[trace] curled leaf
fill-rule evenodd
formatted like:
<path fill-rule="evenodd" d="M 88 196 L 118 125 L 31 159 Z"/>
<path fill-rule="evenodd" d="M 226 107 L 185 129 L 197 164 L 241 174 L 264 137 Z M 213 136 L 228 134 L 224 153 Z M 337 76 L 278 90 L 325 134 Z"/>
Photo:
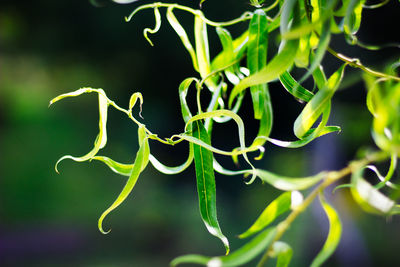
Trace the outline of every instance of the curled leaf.
<path fill-rule="evenodd" d="M 82 88 L 72 92 L 63 94 L 55 98 L 50 101 L 50 105 L 64 98 L 71 97 L 75 97 L 80 95 L 84 93 L 88 93 L 95 92 L 98 94 L 99 112 L 99 133 L 95 141 L 93 149 L 85 155 L 80 157 L 76 157 L 69 155 L 64 156 L 59 159 L 56 164 L 55 167 L 56 172 L 58 173 L 58 165 L 62 160 L 67 159 L 71 159 L 75 161 L 80 162 L 86 161 L 92 158 L 97 154 L 100 149 L 104 148 L 107 142 L 107 134 L 106 129 L 107 117 L 109 101 L 105 94 L 104 90 L 100 89 L 86 88 Z"/>
<path fill-rule="evenodd" d="M 318 267 L 322 265 L 334 252 L 339 244 L 342 231 L 342 226 L 338 215 L 335 209 L 330 205 L 326 201 L 323 195 L 321 193 L 319 196 L 321 204 L 328 218 L 329 222 L 329 231 L 328 236 L 321 251 L 318 254 L 311 264 L 311 267 Z"/>
<path fill-rule="evenodd" d="M 98 221 L 98 227 L 101 233 L 106 234 L 110 232 L 110 230 L 106 232 L 103 228 L 102 224 L 104 219 L 107 215 L 121 204 L 128 196 L 132 190 L 136 183 L 140 174 L 148 164 L 150 151 L 149 149 L 148 138 L 144 126 L 138 128 L 139 144 L 140 147 L 136 155 L 135 161 L 133 165 L 132 171 L 123 189 L 117 198 L 111 206 L 107 210 L 103 212 Z"/>
<path fill-rule="evenodd" d="M 161 16 L 159 11 L 157 7 L 154 8 L 155 21 L 155 25 L 153 29 L 149 28 L 145 28 L 143 32 L 143 34 L 146 39 L 150 44 L 151 46 L 155 46 L 154 45 L 148 36 L 148 33 L 154 34 L 157 33 L 160 28 L 161 24 Z"/>

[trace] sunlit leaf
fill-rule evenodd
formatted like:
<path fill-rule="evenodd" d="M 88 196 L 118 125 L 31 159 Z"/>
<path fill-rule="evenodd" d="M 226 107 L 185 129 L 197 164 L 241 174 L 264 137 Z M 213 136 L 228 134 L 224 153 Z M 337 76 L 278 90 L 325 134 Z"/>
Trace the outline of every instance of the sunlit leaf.
<path fill-rule="evenodd" d="M 291 204 L 291 192 L 286 192 L 282 194 L 268 205 L 257 219 L 250 228 L 239 236 L 239 238 L 245 238 L 250 236 L 260 231 L 266 227 L 276 219 L 280 215 L 290 210 Z"/>
<path fill-rule="evenodd" d="M 263 170 L 257 169 L 256 171 L 257 175 L 262 181 L 270 184 L 276 188 L 282 190 L 286 191 L 303 190 L 309 188 L 317 183 L 323 179 L 327 175 L 324 173 L 320 173 L 314 176 L 301 178 L 295 178 L 282 176 Z"/>
<path fill-rule="evenodd" d="M 267 61 L 268 39 L 268 22 L 267 17 L 264 11 L 258 8 L 254 13 L 249 25 L 249 40 L 247 46 L 247 66 L 250 72 L 250 75 L 254 74 L 261 70 L 265 66 Z M 264 107 L 264 95 L 268 94 L 268 89 L 266 84 L 260 84 L 251 87 L 250 89 L 252 97 L 254 110 L 254 117 L 257 119 L 261 119 L 263 113 Z"/>
<path fill-rule="evenodd" d="M 102 162 L 106 164 L 112 171 L 120 175 L 126 176 L 130 176 L 133 168 L 134 164 L 125 164 L 117 162 L 105 156 L 96 156 L 91 159 L 96 160 L 97 160 Z"/>
<path fill-rule="evenodd" d="M 229 243 L 227 238 L 223 234 L 221 230 L 217 219 L 216 200 L 216 193 L 215 180 L 213 166 L 213 157 L 212 152 L 195 144 L 193 145 L 194 151 L 194 157 L 196 173 L 200 212 L 203 221 L 209 233 L 219 238 L 224 244 L 227 255 L 229 252 Z M 205 142 L 205 143 L 210 144 L 210 140 L 208 136 L 207 132 L 201 122 L 197 120 L 193 122 L 193 136 Z"/>
<path fill-rule="evenodd" d="M 209 52 L 208 36 L 207 31 L 207 25 L 202 19 L 200 16 L 195 16 L 195 26 L 194 26 L 196 54 L 197 58 L 197 62 L 199 69 L 199 71 L 201 78 L 205 78 L 211 71 Z M 210 80 L 207 80 L 206 83 L 208 85 L 210 84 Z"/>
<path fill-rule="evenodd" d="M 103 229 L 103 224 L 102 226 L 103 221 L 107 215 L 121 204 L 128 196 L 132 190 L 136 183 L 140 174 L 148 164 L 150 151 L 149 148 L 148 139 L 144 126 L 138 128 L 139 147 L 140 147 L 136 155 L 135 161 L 133 165 L 132 171 L 123 189 L 117 198 L 111 206 L 107 210 L 103 212 L 98 221 L 98 227 L 100 231 L 104 234 L 110 233 L 110 230 L 106 232 Z"/>
<path fill-rule="evenodd" d="M 175 16 L 173 12 L 174 7 L 172 6 L 167 8 L 167 19 L 170 24 L 177 34 L 181 40 L 184 46 L 189 53 L 191 57 L 194 68 L 196 71 L 200 71 L 199 70 L 197 62 L 197 58 L 196 53 L 186 33 L 186 32 L 179 22 Z"/>
<path fill-rule="evenodd" d="M 290 74 L 289 72 L 285 71 L 279 77 L 279 79 L 281 83 L 288 92 L 296 98 L 306 102 L 310 101 L 314 94 L 305 88 L 300 85 Z"/>
<path fill-rule="evenodd" d="M 271 257 L 276 258 L 277 258 L 277 260 L 276 267 L 285 267 L 289 266 L 289 264 L 292 258 L 293 252 L 292 248 L 286 243 L 281 241 L 277 241 L 273 243 L 271 253 Z"/>
<path fill-rule="evenodd" d="M 259 234 L 250 241 L 237 250 L 226 256 L 214 257 L 207 257 L 199 255 L 187 255 L 179 257 L 173 260 L 170 265 L 173 267 L 179 264 L 190 263 L 195 263 L 203 265 L 210 267 L 233 267 L 242 265 L 249 262 L 264 251 L 273 241 L 276 235 L 277 231 L 275 227 L 272 227 L 265 230 Z"/>
<path fill-rule="evenodd" d="M 155 25 L 153 29 L 149 28 L 145 28 L 143 32 L 143 34 L 146 39 L 150 44 L 151 46 L 155 46 L 154 45 L 148 36 L 148 33 L 154 34 L 157 33 L 160 28 L 161 24 L 161 16 L 159 11 L 157 7 L 155 7 L 154 10 L 155 21 Z"/>
<path fill-rule="evenodd" d="M 86 161 L 92 158 L 97 154 L 100 149 L 104 148 L 107 142 L 107 135 L 106 128 L 108 108 L 109 103 L 105 93 L 102 89 L 82 88 L 72 92 L 63 94 L 55 98 L 50 101 L 50 105 L 64 98 L 71 97 L 75 97 L 80 95 L 84 93 L 88 93 L 95 92 L 98 94 L 99 110 L 99 134 L 98 134 L 94 144 L 94 148 L 90 152 L 85 155 L 80 157 L 76 157 L 69 155 L 64 156 L 60 158 L 55 165 L 55 169 L 58 173 L 58 169 L 57 167 L 60 162 L 65 159 L 71 159 L 75 161 L 80 162 Z"/>
<path fill-rule="evenodd" d="M 327 203 L 323 195 L 321 193 L 319 196 L 321 204 L 328 218 L 329 222 L 329 231 L 328 236 L 321 251 L 318 254 L 311 264 L 311 267 L 319 267 L 333 254 L 337 247 L 340 241 L 342 230 L 342 226 L 338 215 L 335 209 L 331 205 Z"/>
<path fill-rule="evenodd" d="M 395 206 L 395 202 L 387 197 L 376 189 L 371 184 L 364 180 L 362 176 L 363 174 L 363 168 L 359 168 L 357 171 L 353 172 L 351 180 L 352 184 L 351 191 L 353 197 L 364 210 L 368 212 L 382 215 L 383 214 L 389 214 Z"/>
<path fill-rule="evenodd" d="M 316 121 L 321 114 L 326 108 L 339 85 L 343 75 L 346 64 L 344 64 L 334 73 L 329 78 L 325 87 L 318 91 L 310 101 L 306 105 L 301 113 L 296 120 L 294 124 L 294 132 L 297 137 L 301 139 L 308 132 L 312 126 Z"/>
<path fill-rule="evenodd" d="M 229 106 L 231 107 L 235 98 L 244 90 L 249 87 L 261 84 L 267 83 L 277 78 L 293 64 L 295 56 L 296 55 L 299 42 L 296 38 L 295 40 L 290 40 L 283 43 L 282 48 L 278 54 L 263 68 L 258 72 L 244 79 L 238 84 L 234 87 L 230 95 L 229 100 Z M 287 31 L 290 16 L 291 12 L 292 5 L 296 6 L 295 3 L 296 1 L 291 0 L 289 1 L 285 1 L 285 4 L 288 3 L 283 9 L 282 18 L 285 13 L 288 17 L 284 19 L 287 19 L 286 24 L 283 23 L 283 17 L 281 20 L 281 33 Z M 298 8 L 294 8 L 295 11 L 293 17 L 293 25 L 299 23 L 299 19 Z"/>

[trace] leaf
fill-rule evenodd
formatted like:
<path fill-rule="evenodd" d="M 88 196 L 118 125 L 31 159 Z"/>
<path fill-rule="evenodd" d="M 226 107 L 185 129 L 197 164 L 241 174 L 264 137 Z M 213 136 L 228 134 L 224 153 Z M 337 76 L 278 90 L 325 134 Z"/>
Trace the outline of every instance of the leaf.
<path fill-rule="evenodd" d="M 58 169 L 57 167 L 60 162 L 65 159 L 71 159 L 75 161 L 80 162 L 86 161 L 92 158 L 97 154 L 100 149 L 104 148 L 107 142 L 107 135 L 106 128 L 108 107 L 109 103 L 104 90 L 100 89 L 86 88 L 82 88 L 72 92 L 63 94 L 55 98 L 50 101 L 50 105 L 62 99 L 69 97 L 75 97 L 80 95 L 84 93 L 88 93 L 95 92 L 98 94 L 99 110 L 99 134 L 98 134 L 94 144 L 94 148 L 90 152 L 85 155 L 80 157 L 76 157 L 69 155 L 64 156 L 59 159 L 56 164 L 55 167 L 56 172 L 58 173 Z"/>
<path fill-rule="evenodd" d="M 121 204 L 128 196 L 132 190 L 136 183 L 140 174 L 148 164 L 150 151 L 149 149 L 148 138 L 144 126 L 140 126 L 138 130 L 139 142 L 140 147 L 136 155 L 135 161 L 133 165 L 132 171 L 123 189 L 117 198 L 111 206 L 107 210 L 103 212 L 98 221 L 98 227 L 101 233 L 106 234 L 112 230 L 105 232 L 102 225 L 104 219 L 107 215 Z"/>
<path fill-rule="evenodd" d="M 291 192 L 286 192 L 282 194 L 268 205 L 257 219 L 250 228 L 239 236 L 239 238 L 246 238 L 258 232 L 266 227 L 271 223 L 279 216 L 284 213 L 290 210 L 291 204 Z"/>
<path fill-rule="evenodd" d="M 352 185 L 351 190 L 353 197 L 360 206 L 366 211 L 372 213 L 381 215 L 390 214 L 395 207 L 395 202 L 387 197 L 362 178 L 364 168 L 359 168 L 357 171 L 353 172 L 351 180 Z"/>
<path fill-rule="evenodd" d="M 132 109 L 136 103 L 139 98 L 140 108 L 139 116 L 142 117 L 141 112 L 142 114 L 142 109 L 143 99 L 142 94 L 140 92 L 136 92 L 131 95 L 129 103 L 129 109 L 128 111 L 131 115 L 132 113 Z"/>
<path fill-rule="evenodd" d="M 282 141 L 274 139 L 268 138 L 266 139 L 270 142 L 274 144 L 282 147 L 291 148 L 297 148 L 302 147 L 309 143 L 315 139 L 326 134 L 342 130 L 337 126 L 326 126 L 327 123 L 330 115 L 331 105 L 330 101 L 329 103 L 328 101 L 325 105 L 323 112 L 321 121 L 317 127 L 318 128 L 313 128 L 308 130 L 304 137 L 299 140 L 295 141 Z"/>
<path fill-rule="evenodd" d="M 216 193 L 215 180 L 213 166 L 213 157 L 212 152 L 198 145 L 194 144 L 193 146 L 194 150 L 194 157 L 196 173 L 200 212 L 202 218 L 209 233 L 219 238 L 224 244 L 227 255 L 229 252 L 229 243 L 227 238 L 223 234 L 221 230 L 217 219 L 216 202 Z M 208 144 L 210 144 L 210 140 L 204 127 L 200 121 L 193 121 L 193 136 L 203 141 Z"/>
<path fill-rule="evenodd" d="M 303 190 L 309 188 L 317 183 L 323 179 L 327 175 L 323 172 L 322 172 L 314 176 L 301 178 L 294 178 L 277 175 L 272 173 L 265 170 L 256 169 L 256 173 L 259 178 L 264 182 L 266 182 L 278 189 L 288 191 Z"/>
<path fill-rule="evenodd" d="M 145 28 L 143 32 L 143 34 L 146 39 L 150 44 L 152 46 L 154 46 L 152 42 L 148 36 L 148 33 L 154 34 L 157 33 L 160 28 L 161 24 L 161 16 L 159 11 L 157 7 L 155 7 L 154 10 L 155 21 L 155 25 L 153 29 L 149 28 Z"/>
<path fill-rule="evenodd" d="M 299 43 L 300 42 L 296 39 L 280 43 L 282 48 L 278 54 L 264 67 L 260 71 L 241 80 L 240 83 L 235 86 L 232 91 L 229 98 L 229 107 L 231 107 L 234 100 L 242 91 L 251 86 L 267 83 L 277 78 L 285 71 L 293 65 L 294 59 L 296 55 Z M 295 8 L 293 23 L 295 25 L 299 24 L 299 19 L 298 8 Z M 282 12 L 281 25 L 281 33 L 286 31 L 288 26 L 283 24 L 283 14 Z M 288 4 L 283 7 L 285 14 L 289 12 L 287 9 L 292 7 Z M 285 5 L 288 2 L 295 4 L 293 0 L 288 0 L 290 1 L 285 1 Z M 290 23 L 287 20 L 286 24 Z M 288 20 L 290 18 L 285 18 Z"/>
<path fill-rule="evenodd" d="M 193 145 L 189 143 L 189 154 L 187 160 L 182 164 L 178 166 L 173 167 L 167 166 L 158 161 L 152 154 L 149 155 L 149 159 L 154 168 L 155 168 L 162 173 L 170 175 L 173 174 L 177 174 L 182 172 L 188 168 L 191 164 L 193 160 L 194 156 L 193 151 Z"/>
<path fill-rule="evenodd" d="M 342 231 L 341 223 L 338 215 L 334 208 L 326 202 L 324 197 L 321 193 L 319 196 L 321 204 L 328 218 L 329 222 L 329 231 L 328 236 L 322 249 L 313 261 L 310 267 L 318 267 L 322 265 L 334 252 L 339 244 Z"/>
<path fill-rule="evenodd" d="M 271 253 L 271 257 L 275 257 L 277 258 L 277 262 L 276 267 L 285 267 L 289 266 L 293 253 L 293 251 L 291 247 L 286 243 L 281 241 L 277 241 L 273 243 Z"/>
<path fill-rule="evenodd" d="M 279 80 L 286 90 L 296 98 L 306 102 L 310 101 L 314 94 L 310 91 L 303 87 L 292 77 L 288 71 L 284 71 L 279 77 Z"/>
<path fill-rule="evenodd" d="M 186 49 L 189 53 L 191 57 L 194 68 L 197 72 L 199 69 L 197 62 L 197 57 L 194 49 L 186 33 L 186 32 L 179 22 L 175 16 L 173 12 L 174 7 L 170 6 L 167 10 L 167 19 L 170 24 L 177 34 L 181 40 Z"/>
<path fill-rule="evenodd" d="M 91 159 L 96 160 L 97 160 L 102 162 L 106 164 L 112 171 L 120 175 L 126 176 L 130 176 L 133 168 L 134 164 L 123 164 L 115 161 L 105 156 L 96 156 Z"/>
<path fill-rule="evenodd" d="M 277 231 L 275 227 L 272 227 L 265 230 L 244 245 L 240 248 L 229 255 L 225 256 L 215 257 L 212 258 L 199 255 L 187 255 L 179 257 L 173 260 L 170 265 L 173 267 L 179 264 L 188 263 L 196 263 L 211 267 L 230 267 L 239 266 L 249 262 L 266 249 L 273 241 L 276 235 Z"/>
<path fill-rule="evenodd" d="M 267 60 L 268 38 L 268 22 L 267 17 L 265 13 L 262 9 L 257 9 L 254 13 L 249 25 L 249 40 L 247 46 L 247 66 L 250 72 L 250 75 L 254 74 L 261 70 L 266 64 Z M 254 112 L 254 117 L 259 120 L 262 117 L 264 108 L 264 95 L 268 93 L 268 89 L 266 84 L 261 84 L 250 87 L 250 89 L 253 102 Z"/>
<path fill-rule="evenodd" d="M 343 64 L 336 72 L 331 75 L 326 84 L 325 87 L 318 91 L 314 96 L 307 104 L 304 108 L 301 113 L 296 120 L 294 124 L 294 132 L 296 136 L 300 139 L 307 133 L 318 118 L 321 114 L 327 107 L 327 106 L 339 85 L 343 75 L 345 67 L 348 64 Z"/>
<path fill-rule="evenodd" d="M 200 145 L 212 151 L 220 154 L 231 155 L 237 155 L 242 154 L 244 158 L 254 171 L 252 177 L 248 183 L 249 184 L 253 182 L 256 179 L 254 167 L 249 160 L 246 154 L 247 150 L 255 149 L 251 148 L 246 149 L 245 142 L 245 130 L 243 122 L 240 116 L 229 110 L 216 110 L 199 114 L 191 118 L 187 123 L 185 127 L 185 131 L 189 124 L 195 121 L 212 117 L 227 116 L 231 117 L 236 123 L 238 127 L 239 138 L 240 148 L 239 152 L 234 153 L 230 152 L 227 153 L 223 151 L 210 147 L 209 145 L 205 146 L 196 140 L 189 140 L 189 141 Z M 188 139 L 184 134 L 179 136 Z"/>
<path fill-rule="evenodd" d="M 365 0 L 350 0 L 346 10 L 346 15 L 345 13 L 343 28 L 345 33 L 349 35 L 353 35 L 356 34 L 360 26 L 361 22 L 361 15 L 363 7 L 363 5 L 365 2 Z"/>
<path fill-rule="evenodd" d="M 201 78 L 205 78 L 211 71 L 210 61 L 209 54 L 208 35 L 207 32 L 207 25 L 202 19 L 200 16 L 196 15 L 195 18 L 195 24 L 194 28 L 195 38 L 195 42 L 197 61 Z M 210 83 L 209 80 L 206 81 L 207 87 Z"/>

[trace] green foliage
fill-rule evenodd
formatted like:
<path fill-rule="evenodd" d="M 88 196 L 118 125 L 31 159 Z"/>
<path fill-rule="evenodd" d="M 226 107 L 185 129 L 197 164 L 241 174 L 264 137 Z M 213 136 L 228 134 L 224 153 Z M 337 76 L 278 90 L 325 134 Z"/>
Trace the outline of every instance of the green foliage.
<path fill-rule="evenodd" d="M 92 150 L 82 157 L 64 156 L 56 164 L 65 159 L 71 159 L 78 162 L 96 160 L 103 162 L 113 171 L 128 178 L 125 186 L 116 200 L 100 217 L 98 224 L 99 230 L 104 234 L 102 223 L 105 217 L 126 199 L 149 162 L 159 171 L 166 174 L 177 174 L 188 168 L 194 160 L 200 213 L 208 232 L 223 241 L 227 255 L 218 257 L 191 255 L 179 257 L 171 262 L 172 267 L 184 263 L 194 263 L 210 266 L 239 266 L 247 263 L 264 252 L 258 266 L 262 266 L 269 257 L 277 258 L 277 266 L 288 266 L 293 254 L 292 248 L 280 239 L 299 214 L 303 212 L 318 195 L 328 219 L 330 228 L 325 244 L 310 266 L 321 266 L 334 252 L 340 240 L 342 226 L 338 214 L 332 206 L 326 202 L 323 192 L 325 188 L 349 174 L 353 174 L 350 189 L 355 200 L 365 211 L 386 215 L 399 214 L 399 205 L 378 190 L 384 186 L 397 191 L 400 187 L 390 182 L 395 170 L 400 149 L 400 80 L 393 70 L 388 70 L 389 74 L 378 72 L 362 65 L 358 59 L 353 59 L 336 52 L 329 46 L 332 34 L 343 34 L 350 45 L 360 45 L 355 35 L 360 27 L 365 1 L 343 0 L 313 0 L 309 1 L 277 0 L 269 6 L 263 8 L 264 1 L 252 0 L 251 4 L 258 9 L 246 12 L 241 16 L 228 22 L 215 22 L 208 20 L 201 11 L 177 4 L 155 3 L 140 6 L 125 20 L 130 21 L 138 12 L 148 9 L 154 9 L 155 28 L 145 28 L 143 33 L 148 42 L 154 46 L 147 33 L 155 34 L 161 27 L 161 9 L 165 7 L 167 20 L 181 41 L 184 49 L 189 53 L 197 77 L 186 78 L 179 86 L 180 107 L 185 127 L 181 132 L 164 139 L 160 138 L 133 116 L 132 110 L 138 100 L 142 109 L 143 99 L 141 93 L 135 93 L 130 97 L 128 109 L 122 108 L 108 98 L 102 89 L 83 88 L 54 98 L 50 104 L 67 97 L 74 97 L 86 93 L 97 93 L 99 100 L 99 132 Z M 258 159 L 263 158 L 265 142 L 288 148 L 296 148 L 304 146 L 320 136 L 340 131 L 340 126 L 327 126 L 331 111 L 332 100 L 342 82 L 347 66 L 363 70 L 368 91 L 367 106 L 373 117 L 372 134 L 379 151 L 368 154 L 338 172 L 322 172 L 309 177 L 287 177 L 254 167 L 247 154 L 259 151 Z M 257 178 L 279 190 L 285 191 L 267 206 L 252 226 L 238 237 L 246 238 L 261 231 L 258 235 L 230 254 L 229 240 L 222 232 L 217 219 L 215 171 L 225 175 L 245 175 L 248 185 Z M 123 164 L 97 154 L 107 143 L 106 127 L 108 107 L 112 107 L 126 114 L 138 127 L 139 147 L 133 164 Z M 298 140 L 284 141 L 270 138 L 273 122 L 273 102 L 269 93 L 268 83 L 279 81 L 287 92 L 305 105 L 293 125 L 293 131 Z M 189 142 L 189 153 L 186 161 L 179 166 L 165 166 L 150 151 L 149 142 L 159 142 L 166 145 L 173 145 L 184 141 Z M 214 147 L 211 143 L 214 123 L 223 124 L 234 120 L 238 130 L 238 145 L 227 151 Z M 248 87 L 252 98 L 254 118 L 259 124 L 259 132 L 250 145 L 246 145 L 245 123 L 238 113 Z M 246 169 L 227 170 L 216 161 L 214 154 L 229 156 L 237 163 L 241 156 L 250 167 Z M 325 53 L 330 53 L 343 63 L 327 80 L 322 65 Z M 194 36 L 190 38 L 185 29 L 174 14 L 174 10 L 184 11 L 192 15 L 194 20 Z M 218 53 L 210 53 L 208 34 L 211 27 L 215 29 L 223 49 Z M 365 167 L 374 171 L 381 181 L 373 187 L 362 175 Z M 389 159 L 391 163 L 386 176 L 382 176 L 375 166 L 369 164 Z M 272 44 L 270 34 L 279 29 L 279 48 L 273 47 L 275 54 L 267 56 L 268 47 Z M 227 26 L 233 27 L 240 23 L 249 25 L 238 38 L 233 38 Z M 196 108 L 189 107 L 187 97 L 190 88 L 196 89 Z M 297 81 L 291 73 L 296 68 L 305 69 L 305 74 Z M 314 83 L 316 90 L 309 90 L 301 84 L 310 78 Z M 300 192 L 316 186 L 304 199 Z M 289 216 L 279 221 L 282 215 L 290 211 Z M 129 3 L 133 1 L 113 0 L 119 3 Z M 376 8 L 381 5 L 367 7 Z"/>

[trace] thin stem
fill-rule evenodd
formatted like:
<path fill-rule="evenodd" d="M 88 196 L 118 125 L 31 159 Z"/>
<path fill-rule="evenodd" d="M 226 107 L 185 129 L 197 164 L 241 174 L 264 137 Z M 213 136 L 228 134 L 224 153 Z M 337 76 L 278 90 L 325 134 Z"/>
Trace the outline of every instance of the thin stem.
<path fill-rule="evenodd" d="M 304 211 L 308 208 L 308 207 L 318 195 L 321 192 L 330 185 L 352 173 L 358 169 L 372 162 L 381 161 L 386 159 L 390 156 L 384 152 L 377 152 L 370 155 L 363 159 L 356 161 L 352 162 L 346 167 L 338 171 L 327 172 L 325 178 L 305 199 L 300 205 L 293 210 L 285 220 L 278 224 L 277 229 L 277 233 L 274 240 L 264 254 L 257 266 L 258 267 L 264 266 L 270 254 L 271 249 L 272 245 L 275 241 L 279 241 L 284 234 L 290 227 L 294 220 Z"/>
<path fill-rule="evenodd" d="M 344 55 L 340 53 L 338 53 L 329 47 L 328 46 L 327 51 L 337 58 L 349 64 L 351 67 L 358 68 L 369 74 L 374 76 L 379 77 L 396 80 L 396 81 L 400 81 L 400 77 L 398 77 L 375 71 L 361 64 L 360 60 L 356 58 L 351 58 Z"/>
<path fill-rule="evenodd" d="M 221 26 L 219 27 L 233 25 L 241 22 L 249 20 L 254 15 L 250 12 L 245 12 L 239 17 L 235 19 L 229 21 L 223 22 L 215 22 L 208 19 L 207 19 L 201 11 L 190 8 L 189 7 L 176 4 L 166 3 L 157 2 L 151 4 L 143 5 L 134 10 L 129 16 L 124 19 L 128 22 L 129 22 L 135 14 L 142 10 L 146 9 L 162 7 L 170 7 L 178 9 L 189 12 L 196 16 L 200 16 L 203 21 L 209 25 L 216 27 Z"/>

